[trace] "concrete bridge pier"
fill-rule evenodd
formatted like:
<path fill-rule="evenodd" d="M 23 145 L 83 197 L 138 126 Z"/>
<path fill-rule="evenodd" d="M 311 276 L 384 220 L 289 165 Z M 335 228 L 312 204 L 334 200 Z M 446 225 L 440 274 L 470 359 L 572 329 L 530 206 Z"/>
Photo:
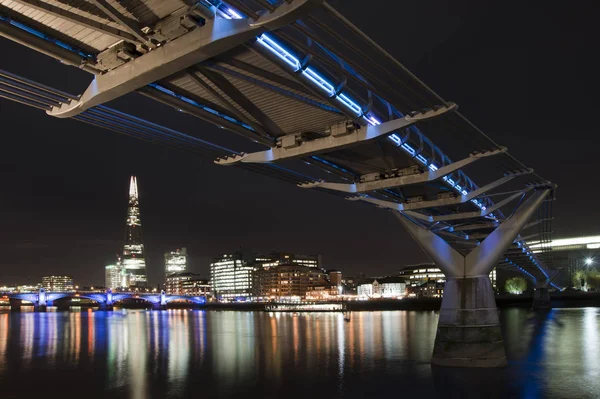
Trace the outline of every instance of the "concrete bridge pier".
<path fill-rule="evenodd" d="M 536 287 L 534 293 L 534 298 L 533 302 L 532 309 L 550 309 L 552 308 L 550 296 L 549 291 L 549 281 L 536 282 Z"/>
<path fill-rule="evenodd" d="M 46 312 L 48 304 L 47 295 L 46 291 L 44 288 L 40 288 L 38 292 L 38 295 L 37 300 L 34 304 L 34 311 L 37 312 Z"/>
<path fill-rule="evenodd" d="M 151 304 L 153 305 L 153 310 L 166 310 L 167 308 L 166 294 L 164 290 L 162 290 L 160 294 L 159 301 L 159 302 Z"/>
<path fill-rule="evenodd" d="M 10 298 L 9 299 L 9 300 L 11 312 L 20 312 L 21 310 L 22 301 L 20 299 Z"/>
<path fill-rule="evenodd" d="M 493 288 L 489 279 L 489 274 L 550 191 L 546 189 L 537 191 L 524 202 L 510 218 L 503 222 L 474 249 L 465 255 L 452 247 L 449 243 L 422 224 L 411 219 L 401 212 L 394 212 L 405 228 L 427 254 L 445 274 L 446 281 L 432 358 L 432 365 L 458 367 L 502 367 L 507 365 L 506 357 Z"/>
<path fill-rule="evenodd" d="M 113 305 L 114 303 L 112 290 L 110 288 L 106 290 L 105 294 L 105 298 L 103 303 L 100 303 L 100 307 L 99 305 L 100 310 L 107 311 L 112 311 L 114 310 Z"/>

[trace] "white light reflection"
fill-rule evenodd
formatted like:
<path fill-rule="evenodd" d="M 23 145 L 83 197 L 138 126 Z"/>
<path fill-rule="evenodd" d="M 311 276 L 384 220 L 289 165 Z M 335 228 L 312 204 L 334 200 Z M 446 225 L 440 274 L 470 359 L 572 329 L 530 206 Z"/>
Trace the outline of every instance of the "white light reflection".
<path fill-rule="evenodd" d="M 168 318 L 169 328 L 171 332 L 169 341 L 168 352 L 168 377 L 170 389 L 170 394 L 177 396 L 182 395 L 186 385 L 186 380 L 188 369 L 190 352 L 189 333 L 189 322 L 187 310 L 169 310 L 169 316 Z"/>
<path fill-rule="evenodd" d="M 587 307 L 584 311 L 584 318 L 583 322 L 584 326 L 584 338 L 585 344 L 582 346 L 585 348 L 584 357 L 586 365 L 585 369 L 590 372 L 597 373 L 600 367 L 600 347 L 598 342 L 599 338 L 598 328 L 600 328 L 599 317 L 599 312 L 598 308 Z"/>
<path fill-rule="evenodd" d="M 0 315 L 0 376 L 4 373 L 7 367 L 6 361 L 6 356 L 10 332 L 9 313 L 4 313 Z"/>

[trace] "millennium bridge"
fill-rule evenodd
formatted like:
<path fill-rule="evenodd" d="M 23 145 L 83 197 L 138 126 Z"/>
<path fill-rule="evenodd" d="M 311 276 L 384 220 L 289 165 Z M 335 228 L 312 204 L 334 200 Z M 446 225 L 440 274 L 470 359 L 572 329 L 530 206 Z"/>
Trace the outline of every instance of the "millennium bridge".
<path fill-rule="evenodd" d="M 507 364 L 493 291 L 488 275 L 494 267 L 510 268 L 529 278 L 536 287 L 534 306 L 549 306 L 548 289 L 554 289 L 551 253 L 547 245 L 551 238 L 552 203 L 556 186 L 512 155 L 459 111 L 458 105 L 445 100 L 331 5 L 322 0 L 45 0 L 1 0 L 0 5 L 0 36 L 60 61 L 66 68 L 73 67 L 90 73 L 90 85 L 80 94 L 65 93 L 56 79 L 41 84 L 19 75 L 17 71 L 0 71 L 0 97 L 47 112 L 50 117 L 73 119 L 106 130 L 213 158 L 216 165 L 246 169 L 297 185 L 299 190 L 317 191 L 376 207 L 392 214 L 447 277 L 432 361 L 439 366 L 494 367 Z M 182 132 L 106 106 L 107 102 L 124 97 L 134 103 L 141 95 L 173 109 L 173 118 L 196 118 L 247 139 L 247 143 L 231 149 L 200 138 L 197 132 Z M 497 118 L 509 117 L 504 110 L 498 110 Z"/>
<path fill-rule="evenodd" d="M 178 295 L 167 295 L 164 290 L 159 293 L 121 292 L 114 292 L 109 289 L 103 292 L 93 291 L 61 292 L 48 292 L 44 288 L 40 288 L 37 292 L 27 293 L 10 293 L 0 294 L 0 297 L 8 299 L 11 303 L 11 307 L 19 307 L 23 301 L 30 302 L 33 306 L 35 311 L 46 311 L 48 306 L 53 306 L 55 301 L 67 298 L 77 298 L 88 299 L 94 301 L 98 304 L 100 310 L 113 310 L 113 306 L 117 303 L 126 300 L 137 300 L 144 301 L 152 305 L 152 308 L 158 310 L 166 310 L 168 302 L 177 301 L 183 301 L 188 302 L 194 305 L 204 305 L 206 302 L 206 296 Z"/>

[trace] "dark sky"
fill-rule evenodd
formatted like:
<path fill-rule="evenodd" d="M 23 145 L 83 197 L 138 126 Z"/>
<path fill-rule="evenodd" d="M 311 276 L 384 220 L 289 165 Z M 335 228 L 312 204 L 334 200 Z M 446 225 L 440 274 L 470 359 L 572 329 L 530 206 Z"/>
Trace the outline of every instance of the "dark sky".
<path fill-rule="evenodd" d="M 304 189 L 235 168 L 218 167 L 208 159 L 147 143 L 73 121 L 50 118 L 41 111 L 0 99 L 0 283 L 36 283 L 45 274 L 69 274 L 81 285 L 103 284 L 104 265 L 112 262 L 123 241 L 129 174 L 138 175 L 149 279 L 154 285 L 162 279 L 162 253 L 171 248 L 187 245 L 193 270 L 208 276 L 208 263 L 212 257 L 241 247 L 248 250 L 278 250 L 305 253 L 323 253 L 326 268 L 339 268 L 347 274 L 362 272 L 373 275 L 394 273 L 405 264 L 428 260 L 387 211 Z M 598 33 L 595 28 L 598 11 L 593 2 L 582 0 L 572 4 L 557 2 L 437 0 L 372 1 L 334 1 L 335 6 L 447 100 L 458 103 L 462 112 L 500 144 L 543 176 L 559 185 L 555 207 L 555 236 L 597 234 L 600 217 L 598 179 L 599 165 L 596 101 Z M 73 93 L 82 93 L 92 76 L 0 38 L 0 68 Z M 218 135 L 221 144 L 235 149 L 234 135 L 133 94 L 109 105 L 201 137 Z"/>

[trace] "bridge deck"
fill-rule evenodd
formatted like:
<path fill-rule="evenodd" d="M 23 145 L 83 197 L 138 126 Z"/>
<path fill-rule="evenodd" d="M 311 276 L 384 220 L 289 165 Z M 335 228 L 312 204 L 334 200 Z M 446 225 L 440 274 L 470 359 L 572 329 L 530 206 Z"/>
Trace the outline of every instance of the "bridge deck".
<path fill-rule="evenodd" d="M 45 110 L 55 116 L 69 116 L 90 124 L 216 158 L 303 145 L 318 147 L 320 139 L 332 139 L 337 125 L 351 121 L 356 129 L 373 127 L 429 110 L 450 110 L 451 103 L 443 99 L 329 5 L 317 0 L 200 2 L 171 0 L 94 0 L 89 2 L 64 0 L 0 0 L 0 35 L 92 72 L 96 82 L 81 96 L 70 95 L 5 72 L 0 73 L 0 96 Z M 295 184 L 313 183 L 314 189 L 403 212 L 419 224 L 434 231 L 460 251 L 467 252 L 482 241 L 536 189 L 555 187 L 508 153 L 454 109 L 377 137 L 344 146 L 323 148 L 274 163 L 237 163 L 238 167 L 277 177 Z M 249 139 L 245 148 L 230 149 L 115 111 L 102 105 L 106 101 L 135 91 L 187 114 L 225 128 Z M 546 253 L 532 253 L 524 239 L 544 243 L 551 239 L 551 202 L 545 202 L 534 224 L 517 239 L 501 264 L 543 278 L 550 259 Z M 191 44 L 181 45 L 195 35 L 202 39 L 206 31 L 223 36 L 223 40 L 210 40 L 192 53 Z M 167 67 L 152 59 L 164 60 L 179 51 Z M 442 176 L 437 170 L 450 170 Z"/>

